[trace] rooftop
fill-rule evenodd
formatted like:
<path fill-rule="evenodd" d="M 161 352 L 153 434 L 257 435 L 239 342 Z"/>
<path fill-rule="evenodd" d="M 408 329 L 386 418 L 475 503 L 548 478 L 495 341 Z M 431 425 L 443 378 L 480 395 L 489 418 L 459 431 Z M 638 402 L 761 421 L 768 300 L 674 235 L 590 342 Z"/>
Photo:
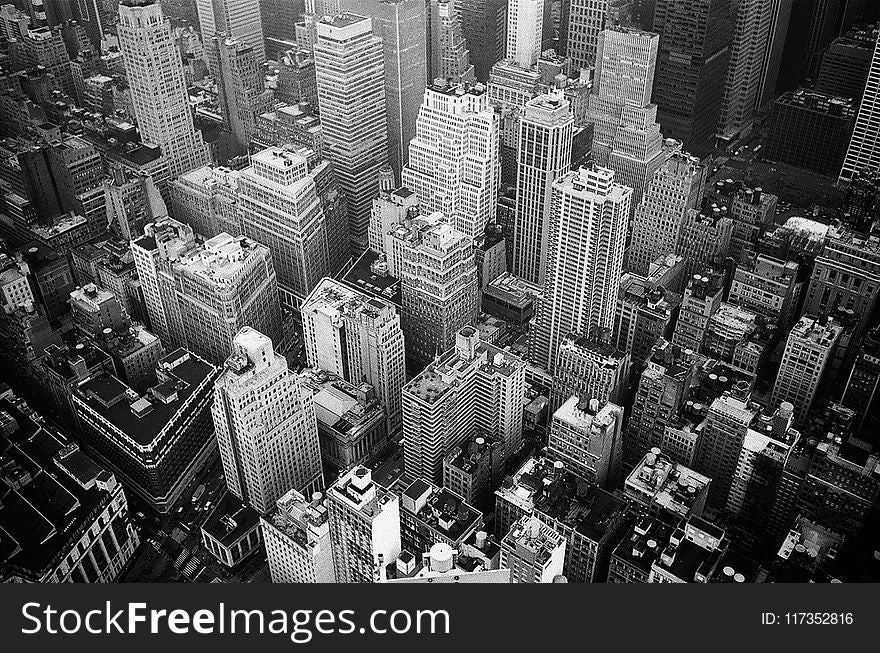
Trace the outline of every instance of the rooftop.
<path fill-rule="evenodd" d="M 203 525 L 202 530 L 225 547 L 229 547 L 244 537 L 251 531 L 259 526 L 260 515 L 256 510 L 244 504 L 232 492 L 226 492 L 212 511 Z"/>
<path fill-rule="evenodd" d="M 396 306 L 401 306 L 401 287 L 399 279 L 388 274 L 387 265 L 380 261 L 380 254 L 367 249 L 357 260 L 351 268 L 344 275 L 341 280 L 346 284 L 366 294 L 392 303 Z"/>

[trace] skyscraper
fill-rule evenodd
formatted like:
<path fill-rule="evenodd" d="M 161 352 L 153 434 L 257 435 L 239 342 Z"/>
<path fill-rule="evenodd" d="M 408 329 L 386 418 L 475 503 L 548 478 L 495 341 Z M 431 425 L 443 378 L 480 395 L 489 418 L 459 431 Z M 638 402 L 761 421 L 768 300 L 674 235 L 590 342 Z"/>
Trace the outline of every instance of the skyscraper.
<path fill-rule="evenodd" d="M 867 82 L 853 133 L 840 175 L 840 181 L 851 181 L 855 175 L 865 169 L 880 168 L 880 132 L 877 128 L 877 123 L 880 118 L 880 30 L 878 30 L 870 69 Z"/>
<path fill-rule="evenodd" d="M 297 489 L 291 489 L 277 500 L 275 509 L 270 515 L 260 518 L 272 583 L 334 583 L 335 579 L 329 521 L 329 501 L 319 494 L 317 499 L 308 500 Z"/>
<path fill-rule="evenodd" d="M 720 117 L 731 45 L 734 30 L 730 18 L 730 0 L 656 0 L 653 31 L 661 34 L 653 99 L 658 107 L 658 119 L 666 136 L 682 141 L 685 149 L 700 157 L 706 156 L 712 149 Z"/>
<path fill-rule="evenodd" d="M 445 79 L 454 84 L 475 82 L 474 68 L 470 62 L 470 56 L 463 33 L 460 12 L 460 3 L 455 0 L 426 0 L 428 4 L 427 26 L 428 66 L 429 80 Z"/>
<path fill-rule="evenodd" d="M 349 238 L 354 252 L 364 251 L 368 245 L 368 230 L 372 200 L 378 193 L 379 170 L 388 162 L 388 145 L 383 40 L 372 31 L 372 20 L 353 14 L 341 14 L 334 17 L 326 17 L 317 23 L 317 42 L 314 47 L 319 101 L 324 141 L 324 153 L 332 162 L 348 204 Z"/>
<path fill-rule="evenodd" d="M 536 64 L 542 50 L 543 25 L 545 0 L 509 0 L 508 7 L 507 41 L 506 46 L 506 58 L 515 62 L 523 68 L 528 68 Z"/>
<path fill-rule="evenodd" d="M 203 42 L 207 46 L 217 33 L 222 33 L 252 48 L 258 66 L 262 66 L 266 59 L 264 38 L 259 0 L 196 0 L 200 31 Z M 209 54 L 209 64 L 213 67 L 217 61 Z"/>
<path fill-rule="evenodd" d="M 593 328 L 613 330 L 618 289 L 621 273 L 632 189 L 615 183 L 613 170 L 595 166 L 570 172 L 554 183 L 548 251 L 548 263 L 543 296 L 539 303 L 530 336 L 529 356 L 532 363 L 552 373 L 555 368 L 555 358 L 558 347 L 563 338 L 572 332 L 589 334 Z"/>
<path fill-rule="evenodd" d="M 306 158 L 298 153 L 276 148 L 269 148 L 251 156 L 252 165 L 241 171 L 238 188 L 239 212 L 242 234 L 267 246 L 273 254 L 282 304 L 296 308 L 321 279 L 330 273 L 328 242 L 328 226 Z"/>
<path fill-rule="evenodd" d="M 400 316 L 392 303 L 369 297 L 339 282 L 325 277 L 312 291 L 301 306 L 305 347 L 308 365 L 333 373 L 351 383 L 367 382 L 372 385 L 380 402 L 384 405 L 388 421 L 388 433 L 396 433 L 401 427 L 401 403 L 400 390 L 405 381 L 404 340 Z"/>
<path fill-rule="evenodd" d="M 427 57 L 424 41 L 426 26 L 426 0 L 343 0 L 342 4 L 344 9 L 353 13 L 370 17 L 373 22 L 373 33 L 383 38 L 387 126 L 389 161 L 398 179 L 402 169 L 406 162 L 409 143 L 415 135 L 417 115 L 427 81 Z"/>
<path fill-rule="evenodd" d="M 472 240 L 449 224 L 439 212 L 398 224 L 386 237 L 386 254 L 388 258 L 390 274 L 400 279 L 403 309 L 403 322 L 408 367 L 420 370 L 437 356 L 454 345 L 457 331 L 473 322 L 478 312 L 479 300 L 479 287 Z"/>
<path fill-rule="evenodd" d="M 277 501 L 292 488 L 308 495 L 324 486 L 315 414 L 310 394 L 300 387 L 283 357 L 277 354 L 270 338 L 246 326 L 236 334 L 233 341 L 233 353 L 227 360 L 222 374 L 215 384 L 213 414 L 216 433 L 227 484 L 231 492 L 262 514 L 271 511 Z"/>
<path fill-rule="evenodd" d="M 451 85 L 443 80 L 438 80 L 426 89 L 416 125 L 416 135 L 409 145 L 409 160 L 403 171 L 403 185 L 416 193 L 422 212 L 442 211 L 460 232 L 473 239 L 483 234 L 487 225 L 494 219 L 500 176 L 500 125 L 498 115 L 490 108 L 488 95 L 482 85 Z"/>
<path fill-rule="evenodd" d="M 119 22 L 117 31 L 126 69 L 132 102 L 141 138 L 146 143 L 160 146 L 163 154 L 168 162 L 170 176 L 174 177 L 208 162 L 208 151 L 200 133 L 194 127 L 180 54 L 170 24 L 164 17 L 161 6 L 156 0 L 122 0 L 119 7 Z"/>
<path fill-rule="evenodd" d="M 214 36 L 213 45 L 215 54 L 218 97 L 221 110 L 226 125 L 233 136 L 238 153 L 246 153 L 250 142 L 256 133 L 256 117 L 271 108 L 272 100 L 271 92 L 266 92 L 261 62 L 257 60 L 257 53 L 253 47 L 242 41 L 232 38 L 221 32 Z"/>
<path fill-rule="evenodd" d="M 634 214 L 631 232 L 631 241 L 627 253 L 625 266 L 628 272 L 646 276 L 651 263 L 661 256 L 675 251 L 681 229 L 688 209 L 696 209 L 701 201 L 707 178 L 707 168 L 700 164 L 699 160 L 684 153 L 676 152 L 655 173 Z"/>
<path fill-rule="evenodd" d="M 520 120 L 517 175 L 516 210 L 514 221 L 514 243 L 513 266 L 514 274 L 532 283 L 543 284 L 545 277 L 553 191 L 553 183 L 570 169 L 574 120 L 568 101 L 557 95 L 542 95 L 528 102 Z"/>
<path fill-rule="evenodd" d="M 574 70 L 592 67 L 596 60 L 599 33 L 608 26 L 616 6 L 626 0 L 570 0 L 568 11 L 568 22 L 566 28 L 567 55 L 571 60 Z"/>
<path fill-rule="evenodd" d="M 499 440 L 503 460 L 508 460 L 522 443 L 523 400 L 525 389 L 525 363 L 517 357 L 480 340 L 477 329 L 466 325 L 456 333 L 454 346 L 403 387 L 404 449 L 404 464 L 407 477 L 439 484 L 443 480 L 443 459 L 466 438 L 479 432 Z"/>
<path fill-rule="evenodd" d="M 506 47 L 507 0 L 469 0 L 462 3 L 461 11 L 462 29 L 470 54 L 470 60 L 474 67 L 476 80 L 484 82 L 488 81 L 490 70 L 495 63 L 505 57 Z"/>

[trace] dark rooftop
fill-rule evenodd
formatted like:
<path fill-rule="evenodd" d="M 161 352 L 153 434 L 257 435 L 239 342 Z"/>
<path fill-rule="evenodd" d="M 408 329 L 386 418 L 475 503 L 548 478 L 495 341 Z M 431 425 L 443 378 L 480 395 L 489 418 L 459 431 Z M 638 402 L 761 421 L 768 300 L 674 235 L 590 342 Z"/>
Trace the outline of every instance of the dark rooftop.
<path fill-rule="evenodd" d="M 227 492 L 211 513 L 202 527 L 203 531 L 227 548 L 243 537 L 254 528 L 259 525 L 260 516 L 257 511 L 241 502 L 234 494 Z"/>

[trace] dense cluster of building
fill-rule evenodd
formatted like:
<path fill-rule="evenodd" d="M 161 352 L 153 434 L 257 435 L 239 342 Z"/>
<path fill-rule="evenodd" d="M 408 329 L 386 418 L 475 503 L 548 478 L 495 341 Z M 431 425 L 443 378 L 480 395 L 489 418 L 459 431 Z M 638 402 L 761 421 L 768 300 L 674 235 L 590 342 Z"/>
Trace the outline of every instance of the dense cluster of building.
<path fill-rule="evenodd" d="M 78 3 L 35 0 L 0 5 L 0 472 L 0 581 L 135 581 L 142 551 L 193 540 L 218 569 L 264 568 L 274 582 L 814 582 L 880 580 L 880 33 L 860 3 L 833 11 L 818 2 L 796 20 L 791 3 L 715 0 L 199 0 L 186 10 L 161 0 Z M 757 179 L 718 179 L 713 165 L 757 132 L 764 136 L 762 159 L 830 179 L 840 190 L 835 207 L 793 207 Z M 190 502 L 205 514 L 185 524 L 180 516 Z M 186 548 L 171 565 L 186 576 Z M 222 484 L 205 502 L 205 482 Z"/>

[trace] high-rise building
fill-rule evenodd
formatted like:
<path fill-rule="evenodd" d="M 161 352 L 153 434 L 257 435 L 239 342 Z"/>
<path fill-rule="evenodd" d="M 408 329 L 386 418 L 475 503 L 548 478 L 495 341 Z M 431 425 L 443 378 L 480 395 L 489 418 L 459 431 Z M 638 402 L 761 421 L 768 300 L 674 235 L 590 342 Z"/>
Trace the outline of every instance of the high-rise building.
<path fill-rule="evenodd" d="M 686 150 L 702 158 L 712 150 L 721 112 L 730 51 L 734 31 L 730 13 L 730 0 L 657 0 L 654 15 L 653 31 L 661 34 L 653 99 L 658 107 L 657 115 L 665 135 L 681 141 Z"/>
<path fill-rule="evenodd" d="M 849 147 L 840 174 L 840 181 L 851 181 L 855 175 L 864 169 L 880 168 L 880 130 L 876 129 L 877 122 L 880 118 L 880 30 L 877 30 L 873 54 L 865 88 Z"/>
<path fill-rule="evenodd" d="M 507 0 L 470 0 L 462 3 L 461 11 L 462 29 L 470 54 L 470 60 L 474 67 L 475 76 L 478 81 L 488 82 L 491 67 L 505 56 L 506 50 Z"/>
<path fill-rule="evenodd" d="M 268 513 L 285 493 L 292 488 L 308 495 L 323 488 L 323 478 L 315 414 L 310 394 L 301 387 L 282 356 L 276 353 L 270 338 L 246 326 L 236 334 L 233 343 L 234 351 L 226 361 L 224 371 L 215 384 L 213 414 L 216 433 L 227 484 L 231 492 L 259 512 Z"/>
<path fill-rule="evenodd" d="M 267 516 L 261 517 L 261 524 L 271 578 L 273 583 L 335 583 L 335 573 L 329 523 L 329 502 L 318 493 L 310 500 L 296 489 L 291 489 L 276 501 L 275 510 Z"/>
<path fill-rule="evenodd" d="M 250 156 L 251 165 L 240 172 L 238 184 L 238 211 L 242 234 L 268 247 L 273 256 L 282 303 L 296 308 L 320 280 L 331 272 L 329 258 L 329 228 L 307 158 L 300 153 L 276 148 L 269 148 Z"/>
<path fill-rule="evenodd" d="M 506 48 L 506 59 L 510 60 L 524 68 L 529 68 L 535 65 L 542 51 L 544 8 L 545 0 L 509 0 L 508 5 L 508 14 Z"/>
<path fill-rule="evenodd" d="M 834 177 L 838 174 L 844 161 L 853 131 L 857 110 L 851 99 L 826 95 L 808 90 L 801 89 L 784 94 L 776 99 L 771 110 L 769 138 L 766 143 L 767 152 L 766 156 L 772 160 L 810 170 L 822 175 Z"/>
<path fill-rule="evenodd" d="M 216 450 L 210 415 L 213 384 L 219 374 L 217 368 L 195 355 L 183 349 L 178 349 L 160 359 L 156 368 L 157 383 L 144 393 L 134 390 L 115 376 L 107 373 L 92 376 L 78 385 L 73 396 L 74 411 L 87 446 L 125 481 L 126 486 L 159 512 L 168 513 L 187 489 L 201 467 Z"/>
<path fill-rule="evenodd" d="M 426 31 L 428 51 L 428 72 L 429 80 L 445 79 L 454 84 L 475 82 L 474 68 L 470 61 L 470 55 L 463 32 L 460 10 L 461 3 L 455 0 L 427 0 L 428 7 Z"/>
<path fill-rule="evenodd" d="M 567 47 L 566 56 L 571 59 L 572 65 L 576 70 L 582 68 L 591 68 L 595 66 L 600 32 L 606 28 L 612 20 L 612 13 L 617 5 L 622 4 L 621 0 L 571 0 L 568 4 L 568 22 L 566 26 L 566 41 Z"/>
<path fill-rule="evenodd" d="M 408 217 L 417 217 L 419 213 L 418 196 L 411 190 L 404 186 L 391 190 L 380 190 L 379 197 L 373 201 L 369 231 L 369 249 L 380 254 L 385 253 L 385 236 L 396 224 L 404 222 Z"/>
<path fill-rule="evenodd" d="M 518 147 L 516 209 L 514 220 L 514 240 L 513 271 L 516 276 L 540 285 L 544 283 L 547 263 L 553 191 L 553 183 L 570 170 L 574 121 L 569 102 L 558 95 L 543 95 L 527 102 L 520 122 Z"/>
<path fill-rule="evenodd" d="M 549 453 L 561 460 L 580 477 L 605 489 L 616 488 L 621 473 L 623 440 L 623 408 L 615 404 L 591 398 L 572 395 L 552 415 L 547 449 Z"/>
<path fill-rule="evenodd" d="M 168 162 L 170 175 L 174 177 L 207 163 L 208 151 L 200 132 L 195 129 L 179 50 L 169 22 L 164 16 L 161 6 L 156 0 L 121 0 L 119 7 L 119 22 L 117 30 L 129 85 L 131 98 L 142 141 L 149 144 L 158 145 Z"/>
<path fill-rule="evenodd" d="M 337 583 L 368 583 L 378 581 L 380 566 L 394 562 L 401 551 L 400 514 L 400 499 L 396 494 L 376 484 L 372 479 L 371 470 L 359 465 L 342 476 L 328 489 L 330 516 L 330 532 Z"/>
<path fill-rule="evenodd" d="M 426 30 L 426 0 L 343 0 L 341 4 L 344 10 L 371 18 L 373 23 L 373 33 L 383 38 L 388 146 L 388 159 L 398 179 L 403 167 L 406 163 L 409 144 L 416 132 L 416 119 L 428 77 L 426 48 L 424 42 Z"/>
<path fill-rule="evenodd" d="M 332 373 L 351 383 L 367 382 L 372 386 L 378 399 L 384 406 L 387 418 L 387 432 L 393 434 L 401 428 L 401 389 L 405 381 L 404 338 L 400 318 L 394 305 L 366 295 L 338 282 L 325 277 L 312 291 L 301 306 L 305 352 L 309 365 Z"/>
<path fill-rule="evenodd" d="M 441 542 L 457 549 L 461 548 L 466 541 L 474 537 L 483 527 L 483 514 L 464 501 L 462 497 L 444 487 L 440 487 L 419 478 L 413 481 L 401 492 L 400 515 L 401 539 L 402 549 L 417 556 L 427 552 L 437 543 Z"/>
<path fill-rule="evenodd" d="M 770 401 L 771 406 L 775 408 L 787 401 L 794 406 L 795 426 L 805 424 L 824 373 L 843 330 L 842 326 L 827 318 L 816 318 L 806 315 L 801 317 L 789 333 Z"/>
<path fill-rule="evenodd" d="M 865 335 L 843 393 L 841 403 L 857 412 L 857 432 L 867 428 L 875 420 L 877 400 L 880 395 L 880 330 L 875 329 Z"/>
<path fill-rule="evenodd" d="M 624 482 L 623 490 L 625 498 L 640 509 L 644 510 L 670 524 L 677 525 L 680 520 L 694 516 L 701 517 L 704 510 L 711 479 L 673 460 L 662 452 L 660 448 L 654 447 L 635 466 Z"/>
<path fill-rule="evenodd" d="M 548 263 L 543 296 L 538 306 L 529 343 L 529 356 L 532 363 L 553 373 L 556 353 L 561 340 L 570 333 L 589 334 L 594 328 L 613 330 L 618 286 L 620 281 L 632 189 L 615 183 L 613 170 L 595 166 L 571 172 L 554 182 L 548 250 Z"/>
<path fill-rule="evenodd" d="M 699 160 L 684 153 L 676 152 L 655 173 L 640 203 L 635 210 L 632 224 L 630 245 L 627 251 L 625 266 L 627 271 L 643 276 L 647 275 L 650 265 L 659 257 L 675 251 L 686 213 L 690 209 L 696 209 L 701 201 L 707 178 L 707 168 L 700 164 Z"/>
<path fill-rule="evenodd" d="M 817 92 L 833 96 L 849 98 L 853 100 L 853 105 L 857 108 L 865 90 L 878 30 L 878 26 L 859 26 L 837 38 L 823 55 L 821 66 L 814 88 Z"/>
<path fill-rule="evenodd" d="M 207 46 L 217 34 L 224 33 L 228 36 L 252 48 L 257 66 L 262 66 L 266 59 L 264 38 L 261 14 L 261 3 L 257 0 L 196 0 L 196 5 L 201 36 L 207 50 Z M 216 72 L 216 52 L 207 56 L 212 72 Z"/>
<path fill-rule="evenodd" d="M 156 333 L 169 346 L 184 346 L 218 366 L 230 355 L 232 339 L 242 327 L 249 326 L 271 335 L 276 341 L 281 342 L 281 313 L 276 276 L 269 248 L 243 237 L 235 237 L 222 233 L 199 246 L 183 250 L 174 232 L 179 232 L 170 220 L 153 228 L 148 225 L 147 235 L 133 242 L 132 246 L 151 322 Z"/>
<path fill-rule="evenodd" d="M 607 402 L 621 404 L 627 387 L 630 368 L 630 356 L 601 339 L 575 334 L 569 334 L 560 342 L 556 362 L 556 368 L 551 389 L 550 402 L 551 414 L 574 394 L 586 400 L 597 399 L 603 404 Z"/>
<path fill-rule="evenodd" d="M 404 455 L 405 472 L 409 478 L 426 480 L 438 484 L 443 480 L 443 459 L 469 436 L 484 434 L 500 441 L 502 460 L 508 460 L 519 447 L 522 440 L 523 399 L 525 390 L 525 363 L 517 357 L 479 339 L 479 333 L 472 327 L 466 326 L 456 333 L 455 347 L 446 352 L 403 387 Z"/>
<path fill-rule="evenodd" d="M 256 134 L 256 121 L 258 116 L 271 108 L 273 98 L 270 91 L 266 91 L 262 64 L 253 45 L 219 32 L 214 36 L 213 41 L 219 104 L 225 124 L 232 135 L 238 153 L 247 153 L 250 143 Z"/>
<path fill-rule="evenodd" d="M 630 211 L 635 211 L 655 173 L 672 154 L 680 150 L 682 144 L 672 139 L 664 140 L 657 118 L 657 107 L 649 101 L 653 84 L 659 38 L 657 34 L 629 28 L 614 27 L 599 32 L 594 84 L 590 93 L 587 115 L 594 123 L 592 150 L 595 163 L 614 169 L 616 181 L 633 189 Z"/>
<path fill-rule="evenodd" d="M 684 278 L 688 279 L 708 266 L 721 264 L 730 252 L 734 224 L 726 207 L 713 204 L 702 209 L 687 209 L 674 253 L 684 258 Z"/>
<path fill-rule="evenodd" d="M 501 549 L 500 568 L 510 569 L 512 583 L 551 583 L 563 573 L 566 544 L 566 539 L 560 532 L 544 523 L 536 515 L 527 515 L 518 520 L 501 541 Z"/>
<path fill-rule="evenodd" d="M 759 97 L 763 68 L 769 43 L 772 23 L 772 4 L 764 0 L 740 0 L 731 3 L 731 19 L 734 23 L 734 32 L 731 44 L 721 112 L 718 127 L 718 137 L 729 142 L 751 131 L 754 114 L 760 103 Z"/>
<path fill-rule="evenodd" d="M 501 442 L 494 438 L 488 438 L 484 435 L 474 435 L 464 439 L 458 447 L 453 447 L 443 460 L 443 485 L 464 498 L 466 502 L 485 512 L 490 512 L 494 503 L 494 490 L 500 483 L 504 463 Z"/>
<path fill-rule="evenodd" d="M 403 171 L 403 185 L 416 193 L 422 212 L 442 211 L 460 232 L 472 239 L 484 234 L 486 226 L 494 219 L 500 180 L 500 120 L 490 105 L 488 95 L 482 85 L 450 85 L 446 80 L 437 80 L 426 89 L 416 125 L 416 136 L 409 144 L 409 160 Z"/>
<path fill-rule="evenodd" d="M 399 224 L 386 236 L 386 252 L 390 275 L 400 278 L 403 310 L 403 327 L 406 345 L 407 365 L 414 369 L 421 369 L 441 353 L 453 346 L 459 329 L 473 322 L 478 312 L 479 302 L 479 287 L 471 238 L 457 230 L 438 212 Z"/>
<path fill-rule="evenodd" d="M 776 325 L 780 332 L 785 332 L 794 321 L 796 309 L 804 283 L 798 280 L 799 264 L 793 261 L 783 261 L 766 255 L 757 255 L 737 266 L 728 296 L 728 301 L 752 310 L 771 319 Z"/>
<path fill-rule="evenodd" d="M 371 205 L 379 190 L 379 171 L 388 161 L 388 143 L 383 39 L 373 29 L 372 20 L 353 14 L 340 14 L 333 17 L 327 16 L 317 23 L 317 41 L 314 48 L 319 102 L 324 142 L 324 154 L 332 162 L 348 207 L 349 238 L 353 251 L 360 252 L 367 248 Z"/>
<path fill-rule="evenodd" d="M 724 276 L 710 268 L 706 268 L 689 279 L 684 294 L 680 312 L 672 339 L 674 345 L 697 352 L 701 351 L 711 318 L 718 312 L 722 305 L 724 292 Z"/>
<path fill-rule="evenodd" d="M 115 165 L 111 167 L 111 176 L 105 179 L 103 184 L 107 221 L 112 231 L 126 242 L 143 235 L 144 225 L 157 220 L 168 215 L 167 208 L 152 177 L 148 174 L 131 172 L 121 166 Z"/>

